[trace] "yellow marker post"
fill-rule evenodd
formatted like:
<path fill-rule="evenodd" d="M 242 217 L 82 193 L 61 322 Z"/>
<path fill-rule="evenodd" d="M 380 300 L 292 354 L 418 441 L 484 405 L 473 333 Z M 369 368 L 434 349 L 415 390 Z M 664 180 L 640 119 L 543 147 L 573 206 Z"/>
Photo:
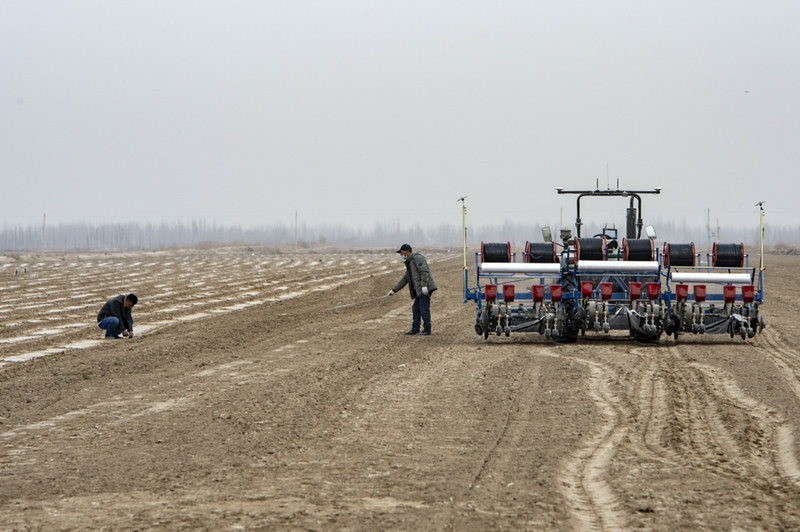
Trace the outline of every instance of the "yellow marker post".
<path fill-rule="evenodd" d="M 765 203 L 762 201 L 755 204 L 760 210 L 760 259 L 758 280 L 759 282 L 759 291 L 763 293 L 764 288 L 763 283 L 763 272 L 766 268 L 764 258 L 764 236 L 765 232 L 764 225 L 764 217 L 765 213 L 763 205 Z"/>
<path fill-rule="evenodd" d="M 458 199 L 462 204 L 462 217 L 463 239 L 463 282 L 462 287 L 465 298 L 466 298 L 467 288 L 467 237 L 466 214 L 466 207 L 465 203 L 466 195 Z"/>
<path fill-rule="evenodd" d="M 760 271 L 765 271 L 764 252 L 764 236 L 765 232 L 764 223 L 764 219 L 765 211 L 763 206 L 764 202 L 763 201 L 756 204 L 760 210 Z"/>

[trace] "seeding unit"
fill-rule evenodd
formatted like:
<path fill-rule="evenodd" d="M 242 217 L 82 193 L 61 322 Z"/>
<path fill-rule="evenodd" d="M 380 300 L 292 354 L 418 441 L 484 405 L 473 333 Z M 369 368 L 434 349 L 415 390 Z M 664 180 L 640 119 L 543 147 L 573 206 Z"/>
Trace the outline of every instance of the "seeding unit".
<path fill-rule="evenodd" d="M 656 245 L 654 232 L 648 226 L 642 238 L 641 194 L 659 194 L 661 189 L 570 191 L 557 188 L 558 194 L 577 194 L 576 236 L 569 230 L 561 230 L 561 245 L 554 242 L 548 228 L 544 228 L 544 242 L 527 242 L 520 254 L 513 252 L 511 243 L 481 243 L 480 251 L 475 254 L 475 284 L 471 286 L 465 257 L 464 274 L 465 301 L 475 301 L 477 305 L 475 331 L 486 338 L 491 334 L 508 336 L 513 332 L 537 332 L 558 342 L 572 342 L 589 331 L 607 335 L 612 330 L 625 330 L 637 341 L 658 343 L 662 333 L 677 338 L 684 333 L 728 334 L 752 339 L 765 325 L 758 308 L 764 302 L 763 261 L 757 268 L 751 266 L 743 244 L 714 243 L 710 253 L 697 253 L 694 243 L 664 243 L 662 248 Z M 626 235 L 618 245 L 616 229 L 608 228 L 590 238 L 581 237 L 580 202 L 586 196 L 614 196 L 631 198 L 627 213 Z"/>

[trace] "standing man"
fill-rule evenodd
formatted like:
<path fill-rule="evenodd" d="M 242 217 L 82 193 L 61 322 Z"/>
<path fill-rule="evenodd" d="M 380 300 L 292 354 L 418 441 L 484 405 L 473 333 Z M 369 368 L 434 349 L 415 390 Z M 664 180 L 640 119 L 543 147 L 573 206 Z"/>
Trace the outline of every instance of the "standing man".
<path fill-rule="evenodd" d="M 137 296 L 133 293 L 126 295 L 120 295 L 109 300 L 103 305 L 97 317 L 98 326 L 106 331 L 105 338 L 118 338 L 122 337 L 131 338 L 134 336 L 133 329 L 133 320 L 131 310 L 138 301 Z"/>
<path fill-rule="evenodd" d="M 411 297 L 413 301 L 412 310 L 413 315 L 412 328 L 403 334 L 410 335 L 420 334 L 425 335 L 431 335 L 431 327 L 430 298 L 434 291 L 438 288 L 434 280 L 425 257 L 419 253 L 414 252 L 409 244 L 403 244 L 397 252 L 401 255 L 406 267 L 406 272 L 402 279 L 387 294 L 391 296 L 408 284 Z M 423 327 L 420 332 L 421 323 Z"/>

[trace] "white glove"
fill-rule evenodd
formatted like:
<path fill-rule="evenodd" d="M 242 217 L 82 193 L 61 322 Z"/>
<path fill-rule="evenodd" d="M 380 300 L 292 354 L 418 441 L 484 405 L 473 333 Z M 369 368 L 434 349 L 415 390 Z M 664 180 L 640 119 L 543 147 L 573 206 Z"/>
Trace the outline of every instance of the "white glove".
<path fill-rule="evenodd" d="M 423 286 L 422 289 L 422 294 L 424 295 L 428 295 L 429 291 L 427 286 Z"/>
<path fill-rule="evenodd" d="M 387 295 L 389 297 L 393 296 L 396 293 L 392 290 L 390 290 Z"/>

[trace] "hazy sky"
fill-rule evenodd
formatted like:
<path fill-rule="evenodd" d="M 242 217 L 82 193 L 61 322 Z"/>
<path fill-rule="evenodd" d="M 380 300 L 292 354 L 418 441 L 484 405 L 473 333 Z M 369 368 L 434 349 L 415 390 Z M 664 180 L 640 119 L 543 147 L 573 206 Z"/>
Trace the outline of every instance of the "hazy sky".
<path fill-rule="evenodd" d="M 705 225 L 709 207 L 714 224 L 741 226 L 759 223 L 755 201 L 766 201 L 768 223 L 800 225 L 800 1 L 535 1 L 418 1 L 0 0 L 0 224 L 55 222 L 151 221 L 204 219 L 224 224 L 253 225 L 300 222 L 342 224 L 370 229 L 377 223 L 461 224 L 459 197 L 466 194 L 470 224 L 519 221 L 572 224 L 575 199 L 556 195 L 555 188 L 615 188 L 664 188 L 660 197 L 645 198 L 645 216 Z M 623 228 L 625 200 L 611 201 L 618 218 L 599 213 Z M 594 221 L 596 201 L 584 203 L 584 221 Z"/>

